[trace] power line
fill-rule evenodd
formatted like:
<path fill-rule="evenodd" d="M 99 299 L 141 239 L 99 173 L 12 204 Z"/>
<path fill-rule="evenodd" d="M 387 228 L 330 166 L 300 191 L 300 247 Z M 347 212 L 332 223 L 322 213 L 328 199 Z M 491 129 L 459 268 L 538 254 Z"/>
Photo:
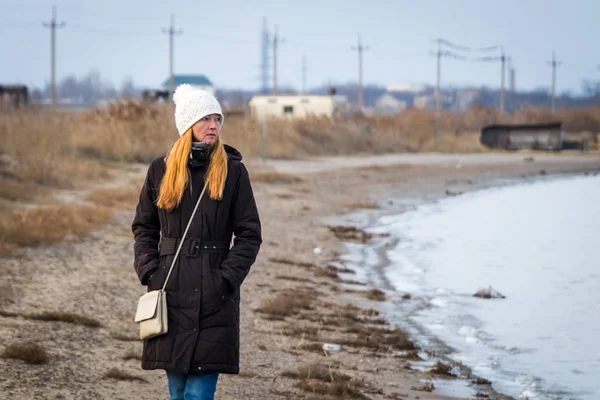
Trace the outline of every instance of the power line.
<path fill-rule="evenodd" d="M 442 50 L 441 45 L 447 45 L 449 42 L 443 39 L 439 38 L 432 41 L 437 43 L 438 47 L 436 52 L 431 52 L 429 53 L 437 58 L 437 78 L 435 98 L 436 104 L 436 111 L 439 119 L 439 114 L 441 107 L 441 61 L 442 57 L 452 58 L 463 61 L 466 61 L 466 57 L 449 50 Z M 456 47 L 465 48 L 467 47 L 461 46 L 454 46 Z M 439 135 L 439 129 L 438 132 Z"/>
<path fill-rule="evenodd" d="M 38 26 L 39 22 L 33 22 L 21 21 L 19 22 L 11 21 L 7 23 L 4 22 L 0 23 L 0 28 L 30 28 L 34 26 Z"/>
<path fill-rule="evenodd" d="M 501 61 L 501 79 L 500 92 L 499 111 L 501 114 L 505 112 L 505 85 L 506 67 L 507 57 L 504 51 L 504 47 L 500 46 L 501 53 L 500 56 L 477 57 L 472 59 L 473 61 L 486 62 L 494 62 Z M 510 57 L 507 58 L 510 59 Z"/>
<path fill-rule="evenodd" d="M 160 35 L 160 33 L 152 32 L 141 32 L 127 31 L 117 30 L 102 28 L 92 27 L 85 25 L 73 24 L 69 24 L 71 29 L 83 32 L 102 35 L 115 36 L 145 37 L 156 36 Z"/>
<path fill-rule="evenodd" d="M 353 45 L 352 50 L 358 51 L 358 63 L 359 67 L 358 71 L 359 75 L 358 101 L 358 106 L 361 111 L 364 106 L 363 81 L 363 53 L 369 50 L 369 46 L 363 46 L 360 34 L 358 34 L 358 44 L 355 48 Z"/>
<path fill-rule="evenodd" d="M 453 43 L 441 38 L 436 40 L 439 44 L 444 45 L 448 47 L 458 51 L 469 52 L 492 52 L 497 50 L 501 47 L 499 45 L 495 45 L 491 46 L 477 48 L 459 45 Z"/>
<path fill-rule="evenodd" d="M 174 41 L 173 39 L 175 35 L 180 35 L 184 32 L 181 30 L 175 30 L 174 23 L 174 17 L 172 13 L 170 16 L 170 28 L 163 28 L 163 33 L 169 34 L 169 77 L 170 81 L 169 88 L 169 99 L 173 99 L 172 98 L 174 91 L 174 74 L 173 70 L 174 50 Z"/>
<path fill-rule="evenodd" d="M 50 29 L 50 33 L 51 47 L 50 51 L 51 53 L 51 103 L 53 107 L 56 105 L 56 91 L 55 68 L 55 62 L 56 42 L 55 44 L 56 35 L 55 33 L 57 28 L 63 28 L 66 24 L 65 22 L 57 23 L 56 20 L 56 8 L 54 5 L 52 8 L 52 20 L 48 23 L 43 23 L 43 26 Z"/>
<path fill-rule="evenodd" d="M 558 61 L 557 61 L 555 57 L 555 52 L 553 49 L 552 55 L 552 59 L 551 61 L 547 61 L 547 64 L 551 66 L 552 68 L 552 77 L 551 108 L 551 112 L 555 112 L 555 102 L 556 80 L 556 73 L 557 67 L 561 65 L 563 63 Z"/>

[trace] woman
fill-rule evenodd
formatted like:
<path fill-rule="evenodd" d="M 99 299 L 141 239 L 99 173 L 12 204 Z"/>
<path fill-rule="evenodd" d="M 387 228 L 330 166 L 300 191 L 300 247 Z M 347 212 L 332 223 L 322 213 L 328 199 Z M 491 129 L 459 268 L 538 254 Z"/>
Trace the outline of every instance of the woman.
<path fill-rule="evenodd" d="M 144 340 L 142 363 L 142 369 L 166 369 L 171 399 L 213 399 L 219 373 L 239 374 L 239 317 L 240 287 L 256 258 L 262 241 L 260 221 L 248 173 L 237 150 L 222 143 L 219 136 L 224 117 L 218 102 L 210 93 L 182 84 L 176 90 L 173 97 L 175 104 L 175 123 L 180 136 L 165 158 L 158 158 L 151 163 L 141 193 L 133 222 L 135 270 L 142 284 L 148 286 L 148 291 L 160 289 L 164 283 L 175 254 L 189 220 L 193 218 L 166 287 L 168 311 L 168 334 Z M 196 214 L 191 215 L 206 181 L 207 187 Z"/>

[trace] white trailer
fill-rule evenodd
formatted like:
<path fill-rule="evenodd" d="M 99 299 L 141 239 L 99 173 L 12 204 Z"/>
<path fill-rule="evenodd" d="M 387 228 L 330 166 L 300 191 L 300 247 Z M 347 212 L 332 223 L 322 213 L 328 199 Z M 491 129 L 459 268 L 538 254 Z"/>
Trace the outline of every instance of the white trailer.
<path fill-rule="evenodd" d="M 347 110 L 348 102 L 346 96 L 334 95 L 272 95 L 259 95 L 252 98 L 249 103 L 250 110 L 252 118 L 259 121 L 263 121 L 269 119 L 300 119 L 312 116 L 326 117 L 331 118 Z"/>

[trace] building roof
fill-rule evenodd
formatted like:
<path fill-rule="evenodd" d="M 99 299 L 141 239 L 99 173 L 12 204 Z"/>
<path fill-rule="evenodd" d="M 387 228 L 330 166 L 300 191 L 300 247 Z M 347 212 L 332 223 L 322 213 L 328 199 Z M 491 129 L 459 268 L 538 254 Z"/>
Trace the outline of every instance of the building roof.
<path fill-rule="evenodd" d="M 204 75 L 180 75 L 174 74 L 174 86 L 176 87 L 182 84 L 189 84 L 195 86 L 213 86 L 212 82 Z M 168 76 L 163 82 L 161 86 L 165 88 L 169 88 L 170 84 L 170 79 Z"/>
<path fill-rule="evenodd" d="M 494 124 L 483 126 L 480 131 L 483 133 L 489 132 L 494 133 L 498 133 L 498 131 L 515 131 L 519 132 L 528 131 L 534 131 L 557 130 L 562 130 L 562 122 L 558 121 L 543 123 L 515 124 Z"/>

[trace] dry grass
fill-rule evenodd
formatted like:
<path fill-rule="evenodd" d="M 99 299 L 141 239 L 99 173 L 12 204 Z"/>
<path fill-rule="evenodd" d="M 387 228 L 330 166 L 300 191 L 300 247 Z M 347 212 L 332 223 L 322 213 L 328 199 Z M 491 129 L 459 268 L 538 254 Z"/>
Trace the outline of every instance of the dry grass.
<path fill-rule="evenodd" d="M 473 380 L 472 379 L 472 383 L 478 385 L 491 385 L 492 383 L 492 382 L 486 379 L 482 378 L 477 378 Z"/>
<path fill-rule="evenodd" d="M 375 234 L 367 232 L 359 228 L 352 226 L 328 226 L 329 230 L 335 235 L 338 240 L 345 241 L 357 242 L 362 243 L 366 243 L 375 237 L 386 237 L 390 235 L 386 234 Z"/>
<path fill-rule="evenodd" d="M 320 354 L 324 355 L 323 345 L 321 343 L 317 343 L 313 342 L 314 343 L 303 343 L 296 348 L 298 348 L 304 350 L 320 353 Z"/>
<path fill-rule="evenodd" d="M 121 341 L 130 342 L 136 342 L 140 341 L 139 337 L 128 335 L 123 334 L 115 332 L 111 332 L 110 336 L 114 339 Z"/>
<path fill-rule="evenodd" d="M 366 286 L 366 284 L 362 282 L 354 280 L 342 280 L 341 282 L 348 285 L 362 286 Z"/>
<path fill-rule="evenodd" d="M 307 365 L 301 366 L 296 370 L 287 370 L 282 372 L 280 376 L 302 380 L 295 385 L 304 391 L 316 394 L 328 396 L 340 399 L 369 399 L 360 391 L 365 387 L 364 383 L 338 371 L 333 370 L 330 366 L 316 363 Z"/>
<path fill-rule="evenodd" d="M 426 392 L 430 392 L 429 393 L 433 392 L 434 389 L 435 391 L 435 387 L 433 383 L 434 382 L 428 381 L 421 386 L 419 387 L 411 387 L 411 390 Z"/>
<path fill-rule="evenodd" d="M 439 361 L 436 362 L 436 363 L 430 371 L 433 374 L 446 377 L 451 377 L 455 378 L 455 376 L 451 373 L 452 367 L 452 365 Z"/>
<path fill-rule="evenodd" d="M 93 192 L 88 195 L 86 200 L 94 203 L 102 207 L 128 209 L 132 209 L 137 205 L 140 191 L 137 189 L 130 189 L 114 188 L 112 189 L 100 189 Z"/>
<path fill-rule="evenodd" d="M 4 178 L 0 178 L 0 198 L 6 200 L 13 202 L 20 201 L 29 202 L 41 195 L 48 193 L 48 189 L 30 182 L 22 182 L 17 180 Z"/>
<path fill-rule="evenodd" d="M 269 258 L 268 262 L 270 262 L 287 265 L 310 269 L 312 268 L 316 268 L 316 265 L 311 263 L 300 262 L 294 261 L 288 259 L 280 258 Z"/>
<path fill-rule="evenodd" d="M 15 359 L 24 361 L 29 364 L 48 364 L 49 358 L 44 348 L 35 343 L 21 343 L 23 344 L 16 343 L 8 346 L 2 354 L 1 357 L 7 359 Z"/>
<path fill-rule="evenodd" d="M 148 382 L 144 379 L 127 373 L 116 368 L 113 368 L 103 375 L 103 378 L 108 379 L 112 379 L 126 381 L 133 381 Z"/>
<path fill-rule="evenodd" d="M 276 279 L 287 280 L 289 281 L 306 283 L 316 284 L 316 282 L 310 279 L 306 278 L 299 277 L 293 276 L 278 275 L 277 274 Z"/>
<path fill-rule="evenodd" d="M 20 315 L 16 313 L 3 310 L 0 310 L 0 316 L 4 317 L 13 318 L 17 317 Z"/>
<path fill-rule="evenodd" d="M 386 294 L 382 291 L 378 289 L 371 289 L 371 290 L 361 293 L 367 298 L 376 301 L 385 301 L 386 299 Z"/>
<path fill-rule="evenodd" d="M 266 300 L 263 304 L 257 311 L 266 314 L 274 316 L 283 317 L 290 316 L 296 314 L 301 310 L 308 310 L 312 308 L 311 306 L 314 296 L 311 294 L 306 292 L 292 291 L 286 291 L 279 294 L 273 298 Z"/>
<path fill-rule="evenodd" d="M 125 354 L 122 358 L 124 361 L 133 360 L 137 360 L 141 361 L 142 360 L 142 356 L 139 352 L 129 351 L 129 352 Z"/>
<path fill-rule="evenodd" d="M 241 377 L 252 379 L 260 377 L 260 374 L 251 371 L 247 371 L 243 370 L 245 371 L 240 371 L 240 373 L 238 375 Z"/>
<path fill-rule="evenodd" d="M 370 210 L 379 209 L 380 207 L 379 205 L 374 202 L 355 202 L 357 203 L 352 203 L 346 206 L 348 209 L 353 210 Z"/>
<path fill-rule="evenodd" d="M 101 326 L 100 322 L 92 318 L 75 314 L 64 312 L 41 312 L 43 313 L 24 315 L 24 317 L 28 319 L 35 320 L 50 322 L 62 322 L 96 328 Z"/>
<path fill-rule="evenodd" d="M 257 172 L 251 174 L 250 177 L 252 182 L 255 183 L 259 182 L 273 184 L 291 184 L 303 182 L 301 178 L 293 175 L 280 173 L 276 172 Z"/>
<path fill-rule="evenodd" d="M 325 267 L 328 269 L 334 271 L 338 273 L 344 273 L 355 274 L 357 273 L 353 270 L 345 267 L 339 267 L 335 265 L 331 264 L 330 264 Z"/>
<path fill-rule="evenodd" d="M 306 339 L 317 340 L 319 331 L 319 327 L 309 326 L 303 326 L 293 324 L 295 325 L 289 325 L 283 329 L 282 333 L 285 335 L 297 337 L 302 339 Z"/>
<path fill-rule="evenodd" d="M 328 314 L 320 313 L 302 313 L 298 315 L 298 318 L 313 322 L 316 322 L 323 326 L 332 327 L 342 327 L 348 329 L 355 327 L 357 325 L 368 324 L 379 325 L 388 323 L 384 319 L 379 317 L 379 312 L 375 310 L 371 309 L 364 310 L 348 305 L 345 307 L 340 307 L 332 303 L 325 303 L 320 305 L 326 310 L 334 311 Z"/>
<path fill-rule="evenodd" d="M 415 350 L 416 347 L 405 331 L 399 328 L 394 328 L 390 329 L 370 326 L 366 326 L 363 324 L 357 323 L 346 329 L 346 333 L 351 333 L 357 335 L 352 338 L 345 338 L 338 340 L 338 344 L 354 346 L 355 347 L 361 347 L 378 351 L 389 351 L 394 350 L 398 351 L 409 350 Z"/>
<path fill-rule="evenodd" d="M 100 322 L 92 318 L 71 313 L 65 312 L 45 312 L 30 314 L 23 313 L 23 314 L 1 310 L 0 311 L 0 316 L 11 318 L 16 318 L 21 317 L 25 319 L 32 320 L 50 322 L 62 322 L 79 325 L 96 328 L 102 326 Z"/>
<path fill-rule="evenodd" d="M 7 154 L 17 163 L 9 172 L 25 181 L 46 185 L 70 185 L 74 177 L 95 178 L 102 174 L 102 166 L 96 161 L 133 161 L 146 163 L 168 151 L 169 147 L 177 138 L 173 120 L 172 106 L 150 106 L 129 102 L 111 106 L 107 109 L 78 112 L 30 109 L 0 114 L 0 155 Z M 334 155 L 357 153 L 380 153 L 430 151 L 461 152 L 485 151 L 478 141 L 478 132 L 483 125 L 496 122 L 509 123 L 563 121 L 567 132 L 600 132 L 600 107 L 562 110 L 554 114 L 539 108 L 524 109 L 513 116 L 500 115 L 493 109 L 474 109 L 464 113 L 442 112 L 440 123 L 443 135 L 437 136 L 435 112 L 423 110 L 408 110 L 394 117 L 350 117 L 334 121 L 324 118 L 311 118 L 299 121 L 272 121 L 267 126 L 267 148 L 269 158 L 297 159 L 311 156 Z M 223 140 L 239 149 L 245 157 L 258 157 L 262 155 L 261 124 L 242 116 L 230 116 L 223 128 Z M 266 174 L 252 177 L 257 181 L 295 183 L 298 178 Z"/>
<path fill-rule="evenodd" d="M 13 250 L 19 247 L 49 244 L 59 241 L 69 235 L 73 237 L 79 237 L 108 222 L 113 214 L 112 210 L 101 207 L 72 206 L 54 206 L 11 210 L 0 212 L 0 256 L 7 255 Z"/>
<path fill-rule="evenodd" d="M 318 268 L 314 270 L 315 275 L 318 277 L 328 278 L 333 280 L 335 282 L 342 282 L 342 280 L 339 276 L 337 270 L 329 268 Z"/>

